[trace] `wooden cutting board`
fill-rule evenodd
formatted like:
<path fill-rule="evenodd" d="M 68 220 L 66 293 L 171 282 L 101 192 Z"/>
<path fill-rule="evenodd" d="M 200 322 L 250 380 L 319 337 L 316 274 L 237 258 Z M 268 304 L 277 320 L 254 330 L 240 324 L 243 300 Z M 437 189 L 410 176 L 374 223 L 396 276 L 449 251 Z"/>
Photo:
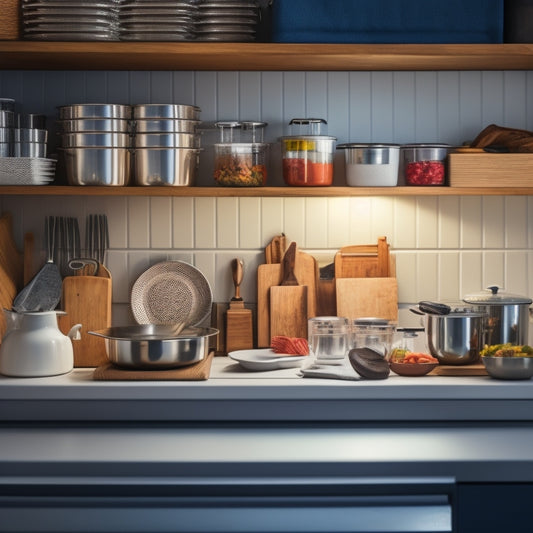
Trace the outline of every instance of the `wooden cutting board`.
<path fill-rule="evenodd" d="M 478 364 L 466 365 L 438 365 L 431 373 L 432 375 L 449 376 L 487 376 L 488 374 L 485 367 L 482 362 Z"/>
<path fill-rule="evenodd" d="M 366 317 L 372 317 L 383 318 L 393 321 L 398 321 L 398 286 L 396 278 L 386 277 L 376 278 L 340 278 L 335 280 L 336 288 L 337 316 L 346 317 L 350 319 Z"/>
<path fill-rule="evenodd" d="M 269 347 L 271 335 L 270 332 L 270 288 L 280 284 L 282 280 L 283 270 L 281 264 L 262 264 L 258 266 L 257 275 L 257 344 L 259 348 Z M 295 273 L 300 285 L 308 286 L 307 293 L 307 308 L 306 313 L 307 319 L 317 315 L 318 305 L 318 265 L 316 259 L 311 255 L 298 250 L 295 262 Z"/>
<path fill-rule="evenodd" d="M 307 305 L 308 287 L 305 285 L 300 285 L 295 275 L 296 249 L 296 243 L 292 241 L 283 258 L 282 265 L 283 272 L 281 284 L 270 287 L 270 338 L 281 335 L 292 337 L 307 338 Z"/>
<path fill-rule="evenodd" d="M 335 278 L 376 277 L 388 277 L 394 275 L 391 271 L 389 246 L 385 237 L 379 237 L 377 244 L 359 245 L 354 245 L 342 247 L 335 255 L 334 261 L 335 267 Z"/>
<path fill-rule="evenodd" d="M 104 329 L 111 326 L 112 280 L 106 277 L 96 276 L 67 276 L 63 280 L 61 307 L 67 314 L 59 317 L 59 325 L 62 332 L 66 334 L 74 324 L 81 324 L 81 339 L 73 341 L 74 361 L 74 367 L 94 367 L 104 364 L 108 361 L 105 348 L 105 339 L 88 334 L 89 331 Z"/>

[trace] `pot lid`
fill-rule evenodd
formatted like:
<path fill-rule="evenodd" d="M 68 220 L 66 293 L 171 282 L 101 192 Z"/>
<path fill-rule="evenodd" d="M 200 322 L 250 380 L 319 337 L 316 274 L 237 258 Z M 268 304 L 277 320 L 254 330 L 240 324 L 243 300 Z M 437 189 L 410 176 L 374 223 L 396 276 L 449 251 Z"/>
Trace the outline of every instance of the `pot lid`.
<path fill-rule="evenodd" d="M 507 304 L 531 304 L 533 299 L 513 294 L 500 290 L 500 287 L 496 286 L 489 286 L 485 290 L 465 296 L 463 301 L 470 304 L 506 305 Z"/>

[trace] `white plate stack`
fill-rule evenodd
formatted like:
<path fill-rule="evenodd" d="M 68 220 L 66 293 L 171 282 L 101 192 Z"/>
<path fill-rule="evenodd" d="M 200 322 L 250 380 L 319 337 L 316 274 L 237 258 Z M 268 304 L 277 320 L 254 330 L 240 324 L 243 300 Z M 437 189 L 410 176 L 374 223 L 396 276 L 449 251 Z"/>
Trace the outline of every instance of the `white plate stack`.
<path fill-rule="evenodd" d="M 118 40 L 118 29 L 120 0 L 22 0 L 22 13 L 23 35 L 24 39 L 54 41 L 109 41 Z"/>
<path fill-rule="evenodd" d="M 195 39 L 195 27 L 198 9 L 196 0 L 123 0 L 120 11 L 120 39 L 130 41 L 189 41 Z"/>
<path fill-rule="evenodd" d="M 260 10 L 259 5 L 257 0 L 199 0 L 199 13 L 196 31 L 197 40 L 206 41 L 243 42 L 255 41 Z"/>

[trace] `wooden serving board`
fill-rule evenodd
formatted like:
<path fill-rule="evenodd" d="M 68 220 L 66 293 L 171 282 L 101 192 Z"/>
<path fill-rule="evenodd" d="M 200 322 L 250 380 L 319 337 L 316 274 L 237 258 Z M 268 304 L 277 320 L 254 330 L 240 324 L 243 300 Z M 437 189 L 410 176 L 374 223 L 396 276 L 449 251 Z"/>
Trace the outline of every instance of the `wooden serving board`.
<path fill-rule="evenodd" d="M 398 286 L 396 278 L 385 277 L 381 278 L 377 277 L 371 278 L 340 278 L 335 280 L 336 288 L 337 315 L 351 319 L 367 317 L 373 317 L 382 318 L 393 321 L 398 321 Z"/>
<path fill-rule="evenodd" d="M 59 317 L 59 325 L 62 332 L 66 334 L 74 324 L 81 324 L 81 339 L 73 341 L 74 361 L 74 367 L 95 367 L 108 362 L 105 346 L 105 339 L 91 335 L 87 332 L 111 327 L 112 282 L 110 278 L 95 276 L 68 276 L 63 279 L 63 288 L 61 304 L 62 309 L 68 314 Z"/>
<path fill-rule="evenodd" d="M 447 376 L 487 376 L 488 374 L 482 362 L 478 364 L 466 365 L 438 365 L 431 373 L 432 375 Z"/>

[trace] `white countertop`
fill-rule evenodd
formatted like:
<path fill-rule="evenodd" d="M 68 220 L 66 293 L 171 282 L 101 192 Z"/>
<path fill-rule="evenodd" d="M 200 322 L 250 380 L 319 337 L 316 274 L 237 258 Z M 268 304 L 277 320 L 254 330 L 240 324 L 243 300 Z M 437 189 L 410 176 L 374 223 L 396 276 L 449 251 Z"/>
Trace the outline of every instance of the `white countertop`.
<path fill-rule="evenodd" d="M 342 372 L 355 379 L 348 380 L 301 377 L 297 368 L 256 372 L 246 370 L 228 357 L 214 357 L 210 378 L 206 381 L 94 381 L 91 368 L 78 368 L 65 375 L 39 378 L 22 378 L 0 377 L 0 421 L 31 420 L 134 420 L 141 419 L 183 421 L 243 421 L 247 420 L 304 421 L 432 420 L 533 420 L 533 380 L 519 381 L 499 381 L 486 376 L 446 376 L 402 377 L 391 373 L 388 379 L 376 381 L 357 379 L 357 375 L 349 366 Z"/>

